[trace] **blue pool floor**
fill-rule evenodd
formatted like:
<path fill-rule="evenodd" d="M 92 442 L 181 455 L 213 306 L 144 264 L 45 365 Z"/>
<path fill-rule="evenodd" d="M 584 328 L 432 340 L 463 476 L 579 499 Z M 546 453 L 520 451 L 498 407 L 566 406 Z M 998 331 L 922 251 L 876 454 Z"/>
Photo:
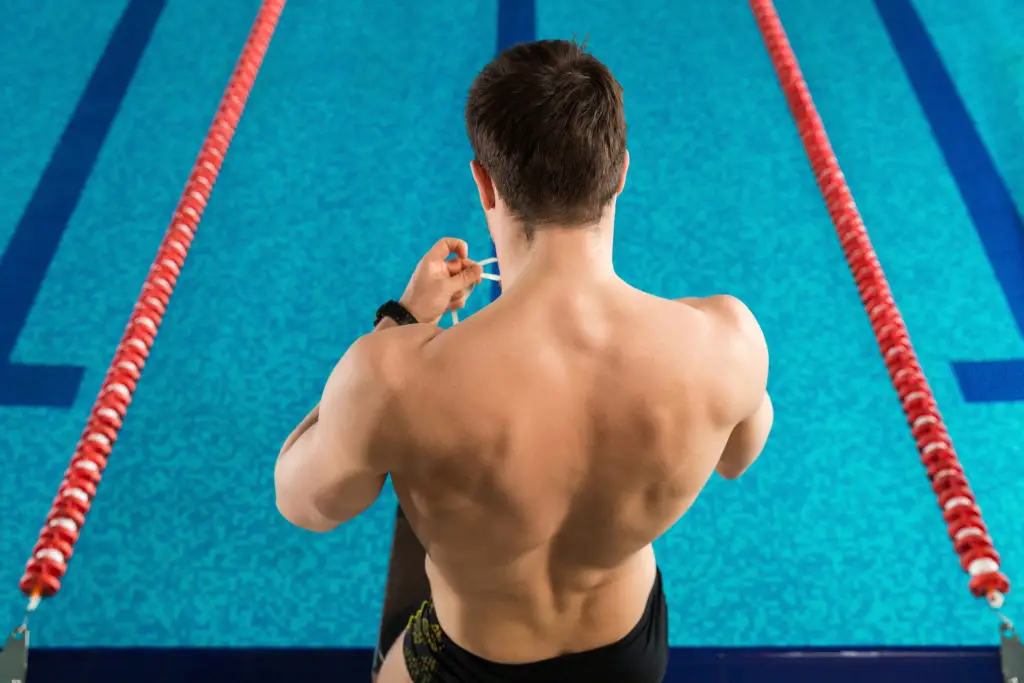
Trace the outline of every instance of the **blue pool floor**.
<path fill-rule="evenodd" d="M 312 0 L 287 6 L 61 592 L 37 614 L 34 642 L 42 647 L 368 647 L 374 638 L 389 545 L 394 495 L 334 534 L 317 538 L 288 527 L 274 510 L 269 476 L 279 443 L 314 400 L 334 360 L 367 327 L 374 308 L 401 288 L 420 252 L 443 233 L 463 236 L 479 256 L 489 245 L 468 173 L 461 107 L 469 82 L 502 40 L 499 7 L 529 3 L 388 3 Z M 729 292 L 746 300 L 761 320 L 772 351 L 771 391 L 778 407 L 776 430 L 760 463 L 738 483 L 714 481 L 693 510 L 657 545 L 671 604 L 672 645 L 690 647 L 992 646 L 997 630 L 985 606 L 970 597 L 774 75 L 746 3 L 540 2 L 528 27 L 539 37 L 584 36 L 625 86 L 632 164 L 617 229 L 616 266 L 636 286 L 670 297 Z M 0 27 L 0 109 L 7 124 L 0 138 L 0 245 L 23 244 L 19 257 L 0 261 L 0 334 L 0 423 L 6 436 L 0 491 L 0 616 L 14 624 L 23 603 L 16 584 L 257 7 L 255 0 L 115 1 L 85 6 L 57 0 L 8 0 Z M 779 9 L 1010 576 L 1024 561 L 1019 539 L 1022 405 L 1014 377 L 982 377 L 965 387 L 961 366 L 1024 358 L 1024 264 L 1019 208 L 1024 200 L 1024 155 L 1019 154 L 1024 73 L 1023 5 L 989 0 L 969 8 L 937 0 L 854 0 L 832 8 L 810 0 L 778 0 Z M 64 367 L 64 393 L 10 380 L 10 367 Z M 103 87 L 88 87 L 104 67 Z"/>

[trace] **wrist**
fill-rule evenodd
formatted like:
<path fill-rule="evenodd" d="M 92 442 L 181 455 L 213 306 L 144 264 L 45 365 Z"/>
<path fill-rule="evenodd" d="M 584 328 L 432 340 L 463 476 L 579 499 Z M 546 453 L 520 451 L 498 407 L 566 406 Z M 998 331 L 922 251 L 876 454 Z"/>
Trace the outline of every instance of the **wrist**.
<path fill-rule="evenodd" d="M 392 300 L 386 302 L 377 310 L 374 323 L 374 329 L 381 329 L 392 326 L 397 326 L 415 324 L 420 321 L 408 308 L 404 303 L 399 302 Z"/>
<path fill-rule="evenodd" d="M 433 317 L 428 315 L 423 311 L 423 307 L 410 297 L 404 296 L 397 300 L 399 304 L 414 317 L 416 321 L 420 323 L 435 324 L 440 320 L 440 317 Z"/>

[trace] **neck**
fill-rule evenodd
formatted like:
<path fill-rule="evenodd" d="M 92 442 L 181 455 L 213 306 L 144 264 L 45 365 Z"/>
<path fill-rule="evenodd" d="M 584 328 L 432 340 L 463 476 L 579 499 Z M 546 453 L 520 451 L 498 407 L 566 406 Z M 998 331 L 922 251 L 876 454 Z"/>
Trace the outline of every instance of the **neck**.
<path fill-rule="evenodd" d="M 614 274 L 612 261 L 613 215 L 607 215 L 596 225 L 587 227 L 571 226 L 545 226 L 537 230 L 532 239 L 528 243 L 520 226 L 510 226 L 501 232 L 507 237 L 494 243 L 499 261 L 503 291 L 507 291 L 518 281 L 555 277 L 559 278 L 586 279 L 603 278 Z"/>

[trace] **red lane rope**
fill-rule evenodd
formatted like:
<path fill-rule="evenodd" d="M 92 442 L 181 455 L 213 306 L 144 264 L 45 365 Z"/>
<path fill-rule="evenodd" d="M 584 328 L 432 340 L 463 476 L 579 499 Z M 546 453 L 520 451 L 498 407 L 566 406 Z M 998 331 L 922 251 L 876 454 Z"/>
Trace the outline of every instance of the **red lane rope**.
<path fill-rule="evenodd" d="M 118 434 L 214 185 L 287 0 L 265 0 L 258 13 L 174 214 L 132 313 L 78 444 L 20 583 L 21 590 L 34 601 L 57 594 Z"/>
<path fill-rule="evenodd" d="M 895 303 L 893 295 L 831 145 L 772 0 L 749 0 L 752 9 L 830 215 L 891 378 L 904 410 L 924 466 L 943 513 L 948 532 L 963 569 L 971 576 L 969 588 L 976 597 L 987 597 L 994 607 L 999 607 L 1010 586 L 1008 579 L 1000 570 L 1000 561 L 936 403 L 935 398 L 912 346 L 908 330 Z"/>

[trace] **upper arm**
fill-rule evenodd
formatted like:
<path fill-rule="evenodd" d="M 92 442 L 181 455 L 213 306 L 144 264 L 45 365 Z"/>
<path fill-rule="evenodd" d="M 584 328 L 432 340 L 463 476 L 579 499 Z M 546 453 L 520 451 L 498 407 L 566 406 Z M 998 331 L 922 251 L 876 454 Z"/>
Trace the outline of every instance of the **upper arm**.
<path fill-rule="evenodd" d="M 403 449 L 401 443 L 404 424 L 399 408 L 404 389 L 420 373 L 417 367 L 424 345 L 440 333 L 441 329 L 428 325 L 412 325 L 373 332 L 358 339 L 348 350 L 333 370 L 325 386 L 321 399 L 318 429 L 322 453 L 335 453 L 334 467 L 344 472 L 367 472 L 386 474 L 392 470 Z"/>
<path fill-rule="evenodd" d="M 275 470 L 275 485 L 278 507 L 284 517 L 298 526 L 315 531 L 327 531 L 361 513 L 376 500 L 396 460 L 403 452 L 404 424 L 398 409 L 401 387 L 407 383 L 420 346 L 435 332 L 413 330 L 430 326 L 419 325 L 377 331 L 356 341 L 339 361 L 327 381 L 318 407 L 293 434 L 279 456 Z"/>
<path fill-rule="evenodd" d="M 749 308 L 738 299 L 726 294 L 688 302 L 705 313 L 708 327 L 713 386 L 712 393 L 716 416 L 727 424 L 735 425 L 753 416 L 763 403 L 766 394 L 769 362 L 767 343 L 758 322 Z"/>
<path fill-rule="evenodd" d="M 708 379 L 712 418 L 728 437 L 716 468 L 721 476 L 731 479 L 740 476 L 760 455 L 771 429 L 774 415 L 772 404 L 767 394 L 768 350 L 763 334 L 754 316 L 742 302 L 731 296 L 718 296 L 703 300 L 696 306 L 706 314 L 709 334 L 710 372 Z"/>
<path fill-rule="evenodd" d="M 383 442 L 394 397 L 393 386 L 385 365 L 387 347 L 372 336 L 366 336 L 356 341 L 338 362 L 325 385 L 320 404 L 319 420 L 316 431 L 318 464 L 326 479 L 339 479 L 356 473 L 387 474 L 387 450 Z"/>
<path fill-rule="evenodd" d="M 366 509 L 375 501 L 384 485 L 385 477 L 379 453 L 379 434 L 389 402 L 389 391 L 386 384 L 375 380 L 378 373 L 374 357 L 374 345 L 358 340 L 346 353 L 333 370 L 325 386 L 320 403 L 287 440 L 278 458 L 274 473 L 277 507 L 283 516 L 297 526 L 314 531 L 328 531 Z"/>

